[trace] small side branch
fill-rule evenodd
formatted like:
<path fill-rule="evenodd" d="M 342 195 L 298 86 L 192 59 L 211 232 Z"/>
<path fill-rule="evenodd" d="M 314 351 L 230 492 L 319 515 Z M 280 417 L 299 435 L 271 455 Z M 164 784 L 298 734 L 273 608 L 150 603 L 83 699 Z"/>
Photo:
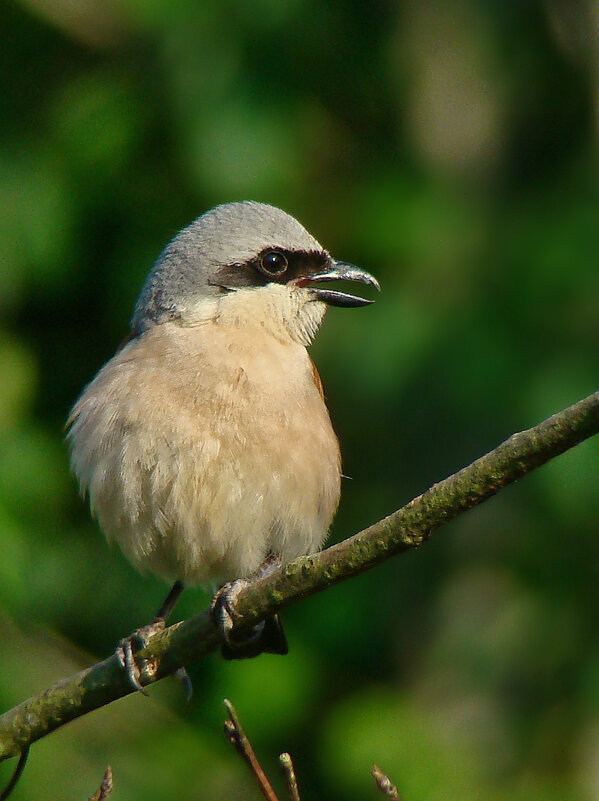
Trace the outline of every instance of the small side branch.
<path fill-rule="evenodd" d="M 231 702 L 225 698 L 224 703 L 230 716 L 224 723 L 225 734 L 236 750 L 249 767 L 266 801 L 279 801 L 279 800 L 258 761 L 251 745 L 242 727 L 238 716 Z M 283 753 L 278 757 L 286 780 L 290 801 L 301 801 L 291 757 L 288 753 Z"/>
<path fill-rule="evenodd" d="M 290 799 L 290 801 L 301 801 L 295 772 L 290 754 L 286 752 L 280 754 L 279 759 L 286 782 Z"/>
<path fill-rule="evenodd" d="M 111 766 L 108 766 L 105 772 L 99 788 L 93 795 L 89 797 L 88 801 L 106 801 L 112 793 L 113 785 L 113 775 Z"/>
<path fill-rule="evenodd" d="M 515 434 L 492 451 L 453 475 L 438 483 L 397 511 L 346 540 L 317 554 L 298 559 L 241 591 L 236 601 L 237 626 L 250 626 L 304 598 L 369 569 L 392 556 L 419 546 L 439 527 L 494 495 L 503 488 L 599 431 L 599 395 L 598 391 L 532 428 Z M 2 715 L 0 719 L 0 761 L 20 754 L 28 745 L 75 718 L 133 692 L 127 677 L 115 656 L 60 682 Z M 143 661 L 140 680 L 144 686 L 171 674 L 190 662 L 215 650 L 219 643 L 218 633 L 209 613 L 205 611 L 158 634 L 135 658 Z"/>
<path fill-rule="evenodd" d="M 14 790 L 23 772 L 26 765 L 29 753 L 29 746 L 26 746 L 21 753 L 17 765 L 11 778 L 5 788 L 0 793 L 0 801 L 7 801 Z"/>
<path fill-rule="evenodd" d="M 261 791 L 267 801 L 279 801 L 272 787 L 258 761 L 251 745 L 242 727 L 236 712 L 231 702 L 225 698 L 224 703 L 230 716 L 224 723 L 224 731 L 227 738 L 235 748 L 237 752 L 247 764 Z"/>
<path fill-rule="evenodd" d="M 371 773 L 379 790 L 391 801 L 402 801 L 396 786 L 391 781 L 387 775 L 383 773 L 377 765 L 373 763 L 373 767 Z"/>

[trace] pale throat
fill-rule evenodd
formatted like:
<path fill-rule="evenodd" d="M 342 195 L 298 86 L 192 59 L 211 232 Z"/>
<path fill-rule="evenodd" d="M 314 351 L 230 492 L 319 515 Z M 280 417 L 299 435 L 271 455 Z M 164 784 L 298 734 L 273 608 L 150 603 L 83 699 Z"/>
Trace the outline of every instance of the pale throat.
<path fill-rule="evenodd" d="M 315 300 L 309 289 L 277 284 L 271 284 L 264 287 L 239 289 L 224 296 L 219 299 L 217 315 L 214 320 L 220 324 L 233 326 L 237 328 L 259 328 L 283 342 L 291 340 L 307 347 L 312 341 L 322 322 L 327 308 L 325 303 Z"/>

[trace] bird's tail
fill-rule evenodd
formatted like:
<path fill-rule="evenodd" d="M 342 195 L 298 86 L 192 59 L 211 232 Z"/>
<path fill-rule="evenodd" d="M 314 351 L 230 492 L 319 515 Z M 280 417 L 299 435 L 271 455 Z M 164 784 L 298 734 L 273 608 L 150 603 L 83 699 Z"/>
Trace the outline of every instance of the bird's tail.
<path fill-rule="evenodd" d="M 221 651 L 223 658 L 228 660 L 250 658 L 266 653 L 285 655 L 289 652 L 286 638 L 279 615 L 273 615 L 260 622 L 249 631 L 243 631 L 238 633 L 232 632 L 230 642 L 223 641 L 221 645 Z"/>

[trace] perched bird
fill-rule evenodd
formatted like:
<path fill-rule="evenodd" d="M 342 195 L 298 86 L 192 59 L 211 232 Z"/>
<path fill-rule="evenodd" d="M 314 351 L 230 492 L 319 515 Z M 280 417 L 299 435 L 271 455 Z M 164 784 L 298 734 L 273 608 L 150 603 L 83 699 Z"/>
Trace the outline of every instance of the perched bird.
<path fill-rule="evenodd" d="M 339 445 L 329 417 L 318 372 L 307 351 L 328 306 L 359 307 L 372 301 L 318 286 L 320 282 L 343 279 L 380 287 L 368 272 L 335 260 L 295 219 L 275 207 L 254 202 L 238 202 L 216 206 L 179 233 L 161 254 L 149 275 L 137 303 L 128 340 L 83 391 L 68 420 L 72 467 L 108 540 L 115 540 L 135 567 L 176 583 L 153 623 L 136 634 L 148 636 L 163 626 L 185 583 L 224 587 L 213 606 L 223 631 L 223 655 L 230 657 L 256 655 L 264 650 L 284 654 L 288 649 L 278 619 L 271 619 L 240 639 L 231 631 L 236 583 L 321 548 L 339 503 L 341 472 Z M 135 686 L 141 690 L 130 638 L 123 642 L 119 655 Z"/>

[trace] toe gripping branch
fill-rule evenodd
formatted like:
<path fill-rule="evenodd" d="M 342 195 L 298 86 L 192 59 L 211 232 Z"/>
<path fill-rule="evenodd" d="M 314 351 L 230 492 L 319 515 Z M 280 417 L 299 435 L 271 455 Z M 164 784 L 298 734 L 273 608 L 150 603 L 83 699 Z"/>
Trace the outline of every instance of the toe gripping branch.
<path fill-rule="evenodd" d="M 271 616 L 253 626 L 235 626 L 235 621 L 239 617 L 235 608 L 239 593 L 253 582 L 270 574 L 280 566 L 281 562 L 279 556 L 272 555 L 267 558 L 254 574 L 246 578 L 241 578 L 223 585 L 214 596 L 211 607 L 213 618 L 221 634 L 221 651 L 223 658 L 228 660 L 250 658 L 265 653 L 284 655 L 288 653 L 287 641 L 278 615 Z M 149 624 L 138 629 L 120 642 L 116 650 L 117 657 L 128 677 L 131 687 L 144 695 L 148 694 L 142 683 L 142 672 L 135 658 L 136 652 L 144 648 L 153 637 L 165 629 L 166 623 L 176 604 L 184 588 L 183 582 L 176 581 L 153 621 Z M 180 668 L 173 675 L 184 683 L 188 700 L 192 694 L 191 682 L 184 668 Z"/>
<path fill-rule="evenodd" d="M 279 616 L 273 615 L 253 626 L 234 629 L 236 614 L 235 605 L 240 592 L 251 584 L 252 579 L 257 580 L 265 575 L 265 570 L 261 568 L 260 573 L 249 579 L 243 578 L 223 585 L 216 594 L 213 600 L 211 609 L 213 617 L 221 633 L 221 653 L 224 659 L 228 660 L 250 658 L 266 653 L 284 655 L 288 654 L 288 645 Z M 266 569 L 273 571 L 274 559 L 265 563 Z"/>
<path fill-rule="evenodd" d="M 153 621 L 149 624 L 135 631 L 128 637 L 121 640 L 116 650 L 118 660 L 127 673 L 131 686 L 136 690 L 147 696 L 148 694 L 141 682 L 141 671 L 135 659 L 135 652 L 145 647 L 154 636 L 165 629 L 166 623 L 172 612 L 184 588 L 183 582 L 177 580 L 171 589 Z M 184 667 L 177 669 L 173 675 L 184 684 L 187 698 L 189 701 L 193 692 L 191 681 Z"/>

